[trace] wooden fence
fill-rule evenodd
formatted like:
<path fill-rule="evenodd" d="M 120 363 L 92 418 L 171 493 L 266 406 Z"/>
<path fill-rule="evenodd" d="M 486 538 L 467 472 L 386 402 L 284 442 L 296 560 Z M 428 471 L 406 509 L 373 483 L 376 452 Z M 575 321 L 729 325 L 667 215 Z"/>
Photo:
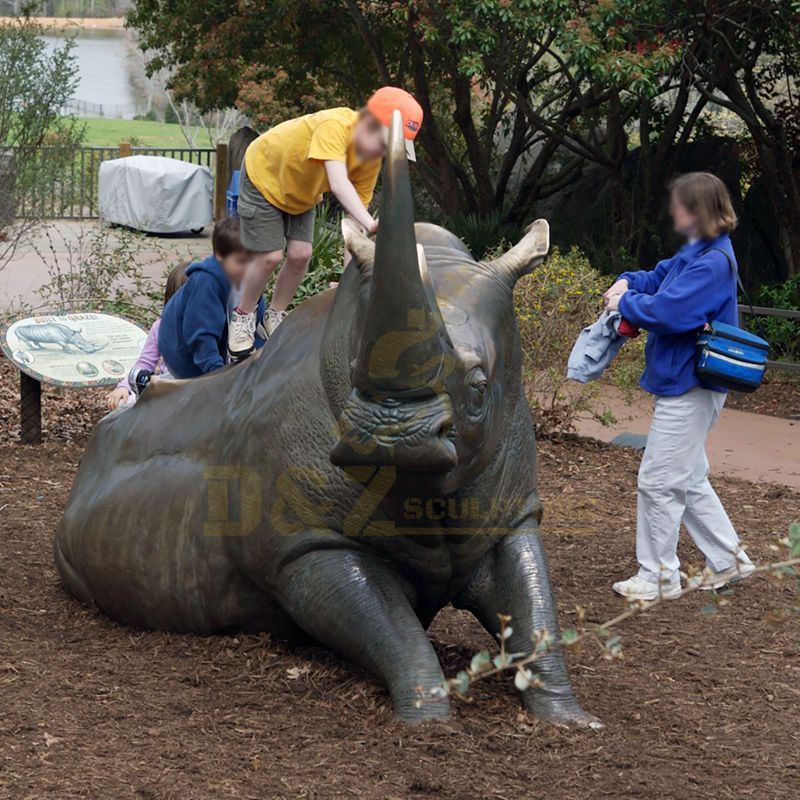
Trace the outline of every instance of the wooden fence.
<path fill-rule="evenodd" d="M 116 147 L 84 147 L 68 150 L 54 146 L 40 148 L 33 165 L 35 176 L 31 183 L 33 188 L 29 195 L 19 199 L 16 209 L 16 216 L 55 219 L 99 219 L 97 188 L 99 168 L 104 161 L 134 155 L 151 155 L 172 158 L 208 167 L 215 176 L 215 219 L 224 214 L 226 185 L 219 185 L 227 179 L 227 144 L 221 144 L 214 148 L 161 148 L 134 146 L 124 142 Z"/>
<path fill-rule="evenodd" d="M 742 328 L 746 327 L 745 322 L 746 315 L 761 317 L 760 316 L 792 320 L 800 327 L 800 311 L 785 309 L 778 309 L 766 307 L 754 306 L 751 311 L 749 306 L 740 304 L 738 308 L 739 310 L 739 323 Z M 767 362 L 769 368 L 800 375 L 800 364 L 787 361 L 775 361 L 771 360 Z"/>

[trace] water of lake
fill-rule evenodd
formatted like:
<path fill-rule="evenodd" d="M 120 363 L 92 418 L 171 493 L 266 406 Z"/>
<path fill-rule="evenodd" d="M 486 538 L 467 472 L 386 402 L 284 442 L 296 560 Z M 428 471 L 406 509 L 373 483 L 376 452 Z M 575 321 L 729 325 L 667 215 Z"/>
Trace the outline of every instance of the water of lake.
<path fill-rule="evenodd" d="M 116 30 L 104 31 L 84 30 L 79 32 L 54 32 L 43 37 L 50 47 L 54 48 L 63 42 L 64 37 L 74 37 L 75 43 L 74 53 L 76 57 L 79 74 L 79 83 L 73 95 L 79 103 L 78 111 L 88 116 L 132 117 L 141 103 L 131 83 L 129 67 L 129 50 L 126 31 Z M 102 114 L 93 106 L 102 106 Z"/>

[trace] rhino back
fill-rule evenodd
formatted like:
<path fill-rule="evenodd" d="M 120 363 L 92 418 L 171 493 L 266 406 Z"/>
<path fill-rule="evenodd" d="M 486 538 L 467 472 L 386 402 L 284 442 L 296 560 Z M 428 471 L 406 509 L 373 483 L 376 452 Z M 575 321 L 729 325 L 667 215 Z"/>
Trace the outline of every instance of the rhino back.
<path fill-rule="evenodd" d="M 281 326 L 282 335 L 249 362 L 198 379 L 154 384 L 133 408 L 108 415 L 99 422 L 84 455 L 56 538 L 57 562 L 67 587 L 80 597 L 90 596 L 107 614 L 131 624 L 175 630 L 209 631 L 246 627 L 275 629 L 284 623 L 276 606 L 242 574 L 240 567 L 256 554 L 261 560 L 258 572 L 280 557 L 281 547 L 289 540 L 273 531 L 269 514 L 277 482 L 292 464 L 301 466 L 328 459 L 320 455 L 318 436 L 334 424 L 320 387 L 319 360 L 314 345 L 320 342 L 329 302 L 309 303 L 311 314 L 301 309 Z M 210 492 L 235 490 L 252 476 L 257 481 L 260 507 L 256 525 L 244 535 L 209 507 Z"/>
<path fill-rule="evenodd" d="M 21 337 L 32 341 L 53 342 L 67 342 L 79 333 L 68 326 L 57 323 L 44 323 L 21 326 L 15 329 L 16 334 Z"/>

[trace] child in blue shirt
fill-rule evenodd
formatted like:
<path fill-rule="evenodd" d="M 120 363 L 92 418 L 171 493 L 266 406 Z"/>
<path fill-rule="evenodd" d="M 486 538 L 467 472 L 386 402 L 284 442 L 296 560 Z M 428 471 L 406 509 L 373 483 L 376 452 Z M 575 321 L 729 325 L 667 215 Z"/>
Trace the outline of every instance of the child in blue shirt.
<path fill-rule="evenodd" d="M 242 245 L 239 234 L 239 218 L 230 218 L 219 221 L 214 229 L 212 241 L 214 254 L 202 261 L 192 263 L 186 270 L 186 282 L 171 298 L 164 309 L 158 336 L 158 348 L 170 373 L 177 378 L 194 378 L 214 371 L 225 365 L 227 356 L 228 306 L 231 293 L 237 291 L 252 256 L 251 252 Z M 264 311 L 264 299 L 260 298 L 257 310 L 257 323 L 262 322 Z M 256 339 L 256 347 L 264 346 L 264 339 Z"/>

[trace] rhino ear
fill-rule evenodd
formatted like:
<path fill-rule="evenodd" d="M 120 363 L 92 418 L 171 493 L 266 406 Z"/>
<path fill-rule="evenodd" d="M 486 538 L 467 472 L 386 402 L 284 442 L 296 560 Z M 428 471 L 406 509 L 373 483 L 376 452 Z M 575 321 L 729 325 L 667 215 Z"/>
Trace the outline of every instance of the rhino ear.
<path fill-rule="evenodd" d="M 543 261 L 549 250 L 549 223 L 543 219 L 538 219 L 529 225 L 524 236 L 519 243 L 499 258 L 490 262 L 486 262 L 486 266 L 493 271 L 502 275 L 513 284 L 520 278 L 532 270 Z"/>
<path fill-rule="evenodd" d="M 362 228 L 353 220 L 348 217 L 344 217 L 341 224 L 345 247 L 353 256 L 359 268 L 363 268 L 365 265 L 374 261 L 375 247 L 375 243 L 365 235 Z"/>

